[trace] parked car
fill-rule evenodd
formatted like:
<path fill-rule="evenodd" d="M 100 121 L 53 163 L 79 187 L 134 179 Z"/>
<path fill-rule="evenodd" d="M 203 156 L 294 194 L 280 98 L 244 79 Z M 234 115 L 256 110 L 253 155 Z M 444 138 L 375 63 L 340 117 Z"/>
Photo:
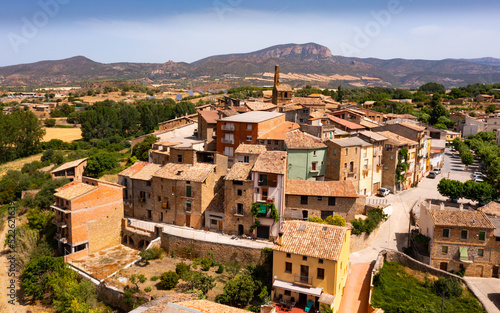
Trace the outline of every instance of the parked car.
<path fill-rule="evenodd" d="M 478 177 L 474 178 L 474 182 L 483 182 L 485 181 L 481 178 Z"/>
<path fill-rule="evenodd" d="M 386 188 L 379 188 L 377 191 L 377 195 L 383 197 L 387 196 L 390 192 L 390 190 Z"/>
<path fill-rule="evenodd" d="M 440 174 L 441 172 L 441 168 L 436 168 L 432 170 L 432 171 L 436 173 L 436 175 Z"/>
<path fill-rule="evenodd" d="M 431 170 L 427 176 L 429 178 L 436 178 L 437 175 L 436 172 L 432 171 Z"/>

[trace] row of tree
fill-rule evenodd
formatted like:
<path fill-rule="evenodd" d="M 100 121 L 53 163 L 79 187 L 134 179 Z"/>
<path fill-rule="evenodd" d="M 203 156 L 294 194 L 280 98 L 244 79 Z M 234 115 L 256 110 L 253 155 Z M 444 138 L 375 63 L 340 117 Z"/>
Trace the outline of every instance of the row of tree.
<path fill-rule="evenodd" d="M 481 203 L 487 203 L 497 198 L 497 190 L 490 184 L 486 182 L 475 182 L 471 180 L 467 181 L 463 183 L 457 180 L 452 180 L 444 178 L 438 183 L 437 187 L 440 194 L 449 198 L 455 201 L 461 198 L 467 199 Z"/>

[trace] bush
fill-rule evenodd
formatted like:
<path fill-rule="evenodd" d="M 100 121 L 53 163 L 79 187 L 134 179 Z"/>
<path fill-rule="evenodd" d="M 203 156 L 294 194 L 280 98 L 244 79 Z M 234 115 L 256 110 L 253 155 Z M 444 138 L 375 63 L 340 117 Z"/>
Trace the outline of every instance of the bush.
<path fill-rule="evenodd" d="M 325 220 L 325 222 L 330 225 L 333 225 L 345 227 L 346 226 L 346 222 L 344 218 L 339 215 L 335 214 L 336 215 L 328 216 Z"/>
<path fill-rule="evenodd" d="M 463 290 L 462 289 L 459 282 L 456 280 L 452 278 L 444 278 L 440 277 L 439 279 L 434 282 L 434 287 L 437 295 L 439 296 L 443 296 L 443 295 L 447 298 L 453 298 L 451 297 L 457 298 L 461 295 Z"/>
<path fill-rule="evenodd" d="M 212 261 L 210 258 L 206 257 L 202 257 L 200 260 L 201 265 L 201 269 L 204 271 L 206 271 L 210 270 L 211 267 L 213 262 Z"/>
<path fill-rule="evenodd" d="M 144 288 L 145 293 L 146 292 L 150 292 L 152 289 L 152 287 L 150 286 L 148 286 Z"/>
<path fill-rule="evenodd" d="M 184 280 L 189 283 L 190 287 L 190 289 L 196 289 L 202 291 L 204 295 L 205 294 L 210 290 L 215 287 L 215 278 L 208 275 L 200 272 L 190 271 L 184 275 L 183 280 Z"/>
<path fill-rule="evenodd" d="M 136 277 L 139 279 L 140 283 L 142 283 L 146 282 L 147 278 L 145 275 L 141 274 Z"/>
<path fill-rule="evenodd" d="M 150 249 L 144 250 L 139 253 L 139 254 L 143 259 L 147 261 L 161 258 L 162 253 L 163 251 L 161 247 L 153 247 Z"/>
<path fill-rule="evenodd" d="M 217 274 L 222 274 L 224 271 L 224 266 L 221 264 L 219 264 L 218 269 L 216 271 Z"/>
<path fill-rule="evenodd" d="M 353 227 L 352 232 L 354 234 L 358 234 L 365 233 L 369 235 L 379 224 L 381 222 L 387 219 L 387 215 L 383 213 L 383 209 L 372 209 L 368 211 L 367 218 L 363 220 L 363 219 L 359 218 L 352 221 L 351 223 Z"/>
<path fill-rule="evenodd" d="M 56 124 L 56 120 L 51 118 L 46 119 L 44 121 L 44 125 L 47 127 L 54 127 Z"/>
<path fill-rule="evenodd" d="M 177 285 L 179 280 L 179 276 L 176 272 L 170 271 L 161 274 L 160 279 L 160 284 L 164 289 L 169 290 L 173 289 Z"/>
<path fill-rule="evenodd" d="M 156 281 L 160 278 L 157 276 L 153 276 L 149 279 L 152 281 Z"/>
<path fill-rule="evenodd" d="M 43 154 L 41 158 L 42 163 L 43 162 L 47 161 L 51 161 L 51 159 L 54 154 L 54 150 L 50 149 L 48 150 L 46 150 Z"/>
<path fill-rule="evenodd" d="M 191 267 L 190 265 L 183 262 L 176 264 L 176 269 L 175 271 L 179 277 L 183 278 L 185 274 L 189 272 Z"/>

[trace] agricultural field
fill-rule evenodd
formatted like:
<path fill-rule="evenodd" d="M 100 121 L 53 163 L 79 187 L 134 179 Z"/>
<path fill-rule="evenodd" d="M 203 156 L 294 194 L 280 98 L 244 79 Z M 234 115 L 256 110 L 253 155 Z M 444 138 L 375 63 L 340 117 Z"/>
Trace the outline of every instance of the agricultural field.
<path fill-rule="evenodd" d="M 19 159 L 9 162 L 0 165 L 0 177 L 1 177 L 6 174 L 9 170 L 16 170 L 20 171 L 25 164 L 30 163 L 34 161 L 40 161 L 41 159 L 42 153 L 34 155 L 28 157 Z"/>
<path fill-rule="evenodd" d="M 52 139 L 58 139 L 62 140 L 66 142 L 71 142 L 75 140 L 81 139 L 82 137 L 80 128 L 63 128 L 56 127 L 52 128 L 45 128 L 47 134 L 43 137 L 42 141 L 49 141 Z"/>

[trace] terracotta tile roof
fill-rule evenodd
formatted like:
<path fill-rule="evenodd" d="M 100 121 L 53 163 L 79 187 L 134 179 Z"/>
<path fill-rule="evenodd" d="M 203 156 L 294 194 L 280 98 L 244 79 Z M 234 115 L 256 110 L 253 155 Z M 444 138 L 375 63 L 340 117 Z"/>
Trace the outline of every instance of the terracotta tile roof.
<path fill-rule="evenodd" d="M 376 132 L 383 136 L 389 138 L 388 143 L 395 145 L 401 146 L 404 145 L 415 145 L 419 144 L 417 142 L 389 131 L 383 131 L 379 132 Z"/>
<path fill-rule="evenodd" d="M 379 127 L 380 125 L 374 122 L 369 121 L 365 120 L 361 120 L 360 123 L 360 125 L 364 126 L 368 128 L 370 128 Z"/>
<path fill-rule="evenodd" d="M 295 130 L 287 133 L 286 135 L 285 142 L 287 149 L 317 149 L 326 148 L 326 145 L 322 143 L 321 139 L 313 136 L 309 134 L 303 132 L 299 130 Z"/>
<path fill-rule="evenodd" d="M 118 174 L 120 176 L 132 177 L 135 173 L 139 172 L 142 168 L 148 164 L 149 164 L 148 162 L 138 161 L 132 165 Z"/>
<path fill-rule="evenodd" d="M 280 84 L 282 85 L 278 85 L 274 87 L 279 91 L 292 91 L 292 89 L 290 85 L 284 84 Z"/>
<path fill-rule="evenodd" d="M 286 182 L 285 195 L 305 195 L 316 196 L 349 197 L 354 198 L 358 197 L 353 181 L 323 181 L 301 180 L 287 180 Z"/>
<path fill-rule="evenodd" d="M 206 111 L 200 111 L 199 113 L 204 120 L 208 123 L 211 124 L 217 124 L 216 119 L 220 118 L 219 117 L 219 112 L 214 110 L 208 110 Z"/>
<path fill-rule="evenodd" d="M 256 161 L 253 168 L 253 172 L 271 173 L 284 175 L 287 170 L 287 153 L 283 151 L 266 151 L 259 156 Z"/>
<path fill-rule="evenodd" d="M 278 107 L 277 106 L 271 103 L 249 101 L 244 104 L 252 111 L 263 111 L 271 109 Z"/>
<path fill-rule="evenodd" d="M 202 313 L 248 313 L 249 311 L 229 306 L 210 301 L 206 300 L 191 300 L 189 301 L 185 301 L 176 303 L 177 305 L 185 307 L 191 309 L 196 310 Z"/>
<path fill-rule="evenodd" d="M 429 214 L 433 221 L 436 226 L 464 227 L 470 228 L 493 229 L 495 228 L 484 212 L 480 211 L 459 210 L 443 209 L 428 209 Z"/>
<path fill-rule="evenodd" d="M 417 117 L 413 115 L 409 114 L 400 114 L 388 113 L 383 115 L 387 118 L 389 117 L 396 118 L 406 119 L 417 120 Z"/>
<path fill-rule="evenodd" d="M 88 193 L 98 189 L 98 186 L 95 186 L 87 184 L 78 181 L 74 181 L 61 187 L 57 189 L 56 188 L 56 193 L 53 195 L 55 196 L 63 199 L 70 200 Z"/>
<path fill-rule="evenodd" d="M 299 104 L 295 104 L 291 103 L 293 104 L 288 104 L 283 106 L 284 111 L 286 112 L 288 111 L 301 110 L 305 107 Z"/>
<path fill-rule="evenodd" d="M 292 101 L 294 104 L 299 104 L 305 106 L 323 106 L 326 104 L 325 103 L 322 99 L 315 97 L 316 98 L 310 97 L 294 97 L 293 96 Z"/>
<path fill-rule="evenodd" d="M 205 163 L 197 163 L 194 165 L 189 164 L 173 163 L 167 163 L 152 176 L 173 180 L 189 181 L 200 182 L 204 182 L 210 173 L 213 172 L 216 167 L 216 165 Z"/>
<path fill-rule="evenodd" d="M 262 140 L 266 139 L 273 140 L 285 140 L 286 136 L 286 134 L 290 131 L 292 131 L 300 128 L 301 127 L 297 124 L 292 122 L 286 121 L 265 133 L 259 136 L 258 139 L 262 139 Z"/>
<path fill-rule="evenodd" d="M 228 174 L 226 175 L 225 180 L 241 180 L 239 181 L 248 180 L 249 176 L 253 166 L 252 164 L 244 163 L 235 163 L 231 168 Z"/>
<path fill-rule="evenodd" d="M 361 131 L 359 134 L 374 140 L 377 141 L 383 141 L 388 139 L 388 138 L 384 136 L 379 133 L 378 133 L 371 131 Z"/>
<path fill-rule="evenodd" d="M 365 116 L 366 114 L 365 112 L 353 109 L 343 109 L 345 110 L 341 110 L 333 112 L 332 115 L 337 116 L 337 115 L 341 115 L 343 113 L 349 113 L 355 115 L 361 116 Z"/>
<path fill-rule="evenodd" d="M 65 163 L 56 169 L 51 171 L 51 173 L 57 172 L 68 169 L 73 168 L 78 166 L 82 163 L 87 160 L 87 158 L 83 158 L 81 159 L 80 159 Z"/>
<path fill-rule="evenodd" d="M 260 154 L 266 151 L 267 151 L 267 149 L 265 145 L 259 145 L 245 144 L 243 143 L 239 145 L 235 151 L 235 153 L 254 154 Z"/>
<path fill-rule="evenodd" d="M 484 206 L 479 208 L 479 210 L 489 215 L 500 217 L 500 203 L 493 201 L 490 202 Z"/>
<path fill-rule="evenodd" d="M 425 129 L 425 127 L 417 125 L 417 124 L 410 122 L 400 122 L 402 123 L 398 123 L 398 124 L 406 127 L 413 130 L 418 131 L 424 131 Z"/>
<path fill-rule="evenodd" d="M 146 181 L 151 180 L 153 174 L 157 172 L 161 167 L 162 166 L 158 164 L 148 163 L 142 169 L 130 176 L 131 179 L 145 180 Z"/>
<path fill-rule="evenodd" d="M 337 261 L 339 258 L 348 228 L 343 227 L 302 221 L 286 221 L 283 225 L 282 245 L 274 244 L 273 250 L 307 256 Z"/>
<path fill-rule="evenodd" d="M 348 138 L 332 139 L 330 141 L 342 147 L 359 146 L 364 146 L 362 147 L 371 146 L 373 145 L 365 141 L 358 137 L 346 137 Z"/>
<path fill-rule="evenodd" d="M 222 117 L 227 117 L 232 116 L 240 114 L 239 113 L 231 109 L 226 109 L 228 110 L 219 110 L 220 114 L 221 112 Z"/>
<path fill-rule="evenodd" d="M 332 121 L 337 124 L 341 125 L 352 130 L 356 130 L 365 129 L 365 127 L 361 125 L 339 118 L 329 114 L 327 114 L 327 117 Z"/>

